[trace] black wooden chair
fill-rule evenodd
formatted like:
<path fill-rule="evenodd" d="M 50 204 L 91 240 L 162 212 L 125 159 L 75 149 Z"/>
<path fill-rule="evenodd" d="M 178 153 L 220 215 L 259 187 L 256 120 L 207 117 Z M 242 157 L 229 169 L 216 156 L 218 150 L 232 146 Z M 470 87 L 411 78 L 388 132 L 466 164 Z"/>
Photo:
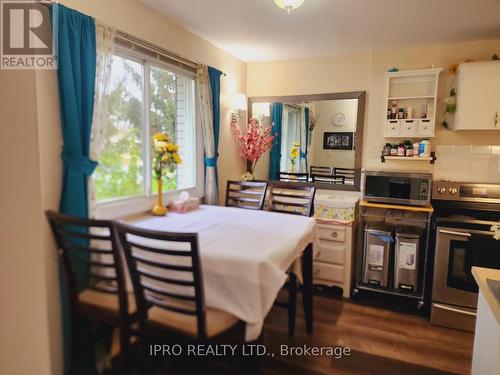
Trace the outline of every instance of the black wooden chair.
<path fill-rule="evenodd" d="M 333 175 L 327 176 L 321 175 L 317 175 L 313 174 L 312 176 L 311 174 L 311 181 L 314 182 L 318 182 L 330 184 L 345 184 L 345 176 Z"/>
<path fill-rule="evenodd" d="M 263 209 L 268 185 L 267 182 L 257 182 L 227 181 L 227 185 L 225 205 L 228 206 L 248 209 L 261 210 Z"/>
<path fill-rule="evenodd" d="M 82 317 L 93 322 L 104 323 L 111 326 L 119 328 L 120 345 L 119 364 L 121 373 L 125 373 L 127 369 L 130 344 L 130 326 L 135 318 L 136 305 L 132 295 L 127 293 L 122 259 L 119 253 L 114 230 L 110 221 L 85 219 L 59 214 L 53 211 L 46 211 L 45 214 L 49 221 L 58 248 L 67 282 L 68 297 L 71 319 L 71 346 L 72 368 L 75 369 L 77 363 L 76 356 L 79 351 L 78 318 Z"/>
<path fill-rule="evenodd" d="M 319 166 L 315 166 L 311 165 L 310 168 L 310 175 L 316 175 L 320 176 L 321 175 L 325 176 L 329 176 L 333 175 L 333 167 Z"/>
<path fill-rule="evenodd" d="M 293 185 L 285 183 L 274 182 L 270 184 L 270 194 L 269 209 L 270 211 L 307 216 L 311 216 L 313 211 L 313 204 L 316 188 L 312 186 L 307 186 Z"/>
<path fill-rule="evenodd" d="M 335 167 L 310 166 L 310 176 L 312 182 L 318 182 L 332 184 L 345 184 L 345 176 L 341 175 L 335 175 Z"/>
<path fill-rule="evenodd" d="M 230 313 L 205 306 L 202 272 L 199 255 L 198 235 L 194 233 L 171 233 L 147 230 L 121 223 L 113 223 L 126 258 L 134 290 L 138 313 L 138 326 L 137 333 L 141 353 L 145 353 L 146 342 L 160 337 L 164 337 L 165 333 L 199 341 L 213 340 L 236 326 L 241 322 Z"/>
<path fill-rule="evenodd" d="M 308 173 L 301 173 L 281 172 L 280 170 L 279 175 L 279 181 L 290 182 L 308 182 L 309 177 Z"/>
<path fill-rule="evenodd" d="M 290 184 L 274 182 L 270 184 L 270 195 L 269 210 L 275 212 L 305 216 L 310 217 L 313 211 L 313 204 L 316 188 L 311 186 L 291 186 Z M 289 335 L 293 336 L 295 331 L 296 309 L 297 281 L 297 277 L 293 272 L 289 271 L 289 278 L 288 283 L 289 295 L 288 302 L 277 301 L 275 305 L 288 309 L 288 325 Z"/>
<path fill-rule="evenodd" d="M 348 168 L 335 168 L 334 170 L 334 174 L 335 176 L 344 177 L 344 184 L 354 184 L 355 170 L 356 169 Z"/>

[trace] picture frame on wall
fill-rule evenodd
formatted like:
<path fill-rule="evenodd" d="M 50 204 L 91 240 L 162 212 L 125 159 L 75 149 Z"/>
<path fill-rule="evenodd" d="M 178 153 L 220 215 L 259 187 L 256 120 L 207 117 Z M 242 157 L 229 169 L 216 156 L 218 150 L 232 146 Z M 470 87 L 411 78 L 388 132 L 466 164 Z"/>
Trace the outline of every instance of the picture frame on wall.
<path fill-rule="evenodd" d="M 323 149 L 328 150 L 353 150 L 354 142 L 354 132 L 324 132 L 323 145 Z"/>

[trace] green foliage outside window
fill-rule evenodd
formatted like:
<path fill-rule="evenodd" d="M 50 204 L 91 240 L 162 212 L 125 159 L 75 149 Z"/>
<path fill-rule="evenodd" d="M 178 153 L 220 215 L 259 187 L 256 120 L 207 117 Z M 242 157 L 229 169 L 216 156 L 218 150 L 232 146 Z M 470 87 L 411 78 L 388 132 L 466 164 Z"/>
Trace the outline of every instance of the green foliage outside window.
<path fill-rule="evenodd" d="M 143 131 L 144 105 L 143 101 L 144 85 L 144 69 L 141 63 L 115 56 L 113 60 L 111 83 L 111 88 L 108 99 L 108 115 L 104 129 L 104 147 L 99 159 L 99 165 L 92 176 L 95 182 L 96 200 L 101 201 L 119 198 L 145 195 L 144 186 L 144 178 L 143 141 L 148 142 L 147 147 L 152 148 L 151 140 L 144 140 Z M 150 94 L 149 122 L 151 135 L 162 131 L 175 137 L 176 93 L 176 75 L 164 69 L 151 67 L 149 80 Z M 177 171 L 163 174 L 164 191 L 177 189 Z M 151 189 L 153 194 L 157 192 L 157 187 L 150 171 L 146 174 L 151 177 Z"/>

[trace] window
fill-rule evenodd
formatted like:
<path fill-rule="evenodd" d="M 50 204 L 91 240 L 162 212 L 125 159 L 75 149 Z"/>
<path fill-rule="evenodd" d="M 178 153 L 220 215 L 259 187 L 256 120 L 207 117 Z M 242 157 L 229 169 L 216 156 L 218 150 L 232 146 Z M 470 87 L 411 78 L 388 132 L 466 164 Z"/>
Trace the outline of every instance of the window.
<path fill-rule="evenodd" d="M 191 189 L 201 185 L 197 168 L 200 159 L 196 128 L 195 111 L 195 81 L 192 72 L 184 72 L 158 61 L 152 61 L 141 56 L 136 56 L 129 52 L 120 50 L 113 58 L 108 103 L 108 118 L 104 128 L 104 147 L 99 159 L 99 164 L 93 175 L 95 185 L 96 199 L 98 203 L 107 203 L 128 198 L 149 198 L 157 192 L 151 171 L 152 149 L 152 135 L 158 132 L 167 132 L 180 146 L 180 151 L 183 162 L 175 171 L 164 173 L 164 190 Z"/>

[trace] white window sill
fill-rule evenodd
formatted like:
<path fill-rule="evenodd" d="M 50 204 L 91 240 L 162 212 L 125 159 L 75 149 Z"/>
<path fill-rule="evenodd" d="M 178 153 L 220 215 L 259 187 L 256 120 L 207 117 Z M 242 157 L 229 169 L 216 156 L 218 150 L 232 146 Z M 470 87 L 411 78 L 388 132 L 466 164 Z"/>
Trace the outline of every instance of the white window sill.
<path fill-rule="evenodd" d="M 100 219 L 115 220 L 123 217 L 141 213 L 148 211 L 153 207 L 157 199 L 157 194 L 149 197 L 144 196 L 138 197 L 133 197 L 115 200 L 96 204 L 95 217 Z M 179 196 L 182 191 L 188 191 L 192 197 L 203 198 L 203 188 L 197 187 L 192 187 L 192 188 L 168 191 L 163 194 L 164 205 L 167 205 L 172 200 Z"/>

